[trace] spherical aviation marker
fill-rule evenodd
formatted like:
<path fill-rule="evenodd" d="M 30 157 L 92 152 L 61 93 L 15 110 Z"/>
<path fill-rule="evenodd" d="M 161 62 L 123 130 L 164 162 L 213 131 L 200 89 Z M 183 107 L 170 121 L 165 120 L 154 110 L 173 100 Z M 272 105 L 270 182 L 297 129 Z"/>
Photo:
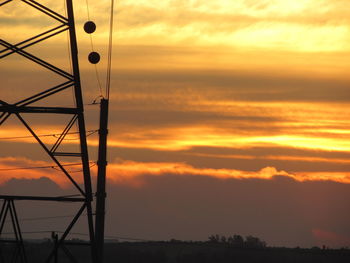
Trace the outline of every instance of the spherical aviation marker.
<path fill-rule="evenodd" d="M 93 64 L 97 64 L 100 60 L 100 55 L 96 52 L 91 52 L 88 57 L 89 62 Z"/>
<path fill-rule="evenodd" d="M 94 22 L 92 21 L 87 21 L 84 25 L 84 31 L 89 34 L 93 33 L 94 31 L 95 33 L 96 27 L 96 26 Z"/>

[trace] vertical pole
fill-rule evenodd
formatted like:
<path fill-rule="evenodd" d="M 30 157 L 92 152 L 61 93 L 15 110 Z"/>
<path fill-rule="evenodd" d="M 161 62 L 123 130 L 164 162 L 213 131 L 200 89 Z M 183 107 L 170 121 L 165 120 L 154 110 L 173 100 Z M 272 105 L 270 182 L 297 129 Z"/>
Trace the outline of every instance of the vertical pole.
<path fill-rule="evenodd" d="M 53 239 L 54 247 L 54 263 L 58 263 L 58 235 L 54 232 L 52 232 L 51 235 L 52 241 Z"/>
<path fill-rule="evenodd" d="M 105 214 L 106 185 L 106 177 L 107 155 L 107 145 L 108 123 L 108 106 L 109 100 L 102 98 L 100 104 L 100 117 L 99 138 L 98 165 L 97 185 L 96 200 L 96 205 L 95 234 L 96 242 L 97 258 L 99 263 L 103 263 L 104 245 L 104 236 Z"/>

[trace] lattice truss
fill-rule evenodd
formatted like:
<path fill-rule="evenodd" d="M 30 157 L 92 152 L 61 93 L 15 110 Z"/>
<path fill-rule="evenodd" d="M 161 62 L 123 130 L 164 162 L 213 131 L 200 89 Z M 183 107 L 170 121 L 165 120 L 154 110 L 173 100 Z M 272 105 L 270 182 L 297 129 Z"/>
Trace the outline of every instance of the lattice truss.
<path fill-rule="evenodd" d="M 75 28 L 73 11 L 72 0 L 66 0 L 65 5 L 67 15 L 60 14 L 45 6 L 45 5 L 33 0 L 18 0 L 29 8 L 34 8 L 42 14 L 55 21 L 55 25 L 49 29 L 16 43 L 11 43 L 4 39 L 0 39 L 0 58 L 2 59 L 12 55 L 18 55 L 28 60 L 53 73 L 63 80 L 58 84 L 41 90 L 36 93 L 14 103 L 10 103 L 7 99 L 7 95 L 2 92 L 0 86 L 0 126 L 7 122 L 10 116 L 14 116 L 28 130 L 31 135 L 44 151 L 45 155 L 51 159 L 54 164 L 73 186 L 77 191 L 79 195 L 73 197 L 41 196 L 28 196 L 0 195 L 0 199 L 4 200 L 0 218 L 0 236 L 2 231 L 6 217 L 15 213 L 14 200 L 29 200 L 61 202 L 74 202 L 81 203 L 80 208 L 58 241 L 57 246 L 54 250 L 60 247 L 64 249 L 64 241 L 80 216 L 86 211 L 88 222 L 88 229 L 92 247 L 94 240 L 94 233 L 91 203 L 93 198 L 91 185 L 90 168 L 87 145 L 85 123 L 83 111 L 83 102 L 80 81 Z M 28 48 L 45 41 L 53 37 L 63 33 L 69 34 L 69 59 L 72 66 L 72 73 L 68 72 L 60 67 L 54 65 L 28 51 Z M 22 116 L 29 113 L 39 115 L 47 115 L 53 118 L 60 116 L 68 116 L 69 121 L 66 124 L 62 132 L 55 138 L 55 142 L 50 144 L 46 143 L 30 124 L 31 123 Z M 45 101 L 50 97 L 67 91 L 69 89 L 73 89 L 73 96 L 74 106 L 70 107 L 60 106 L 49 106 L 45 105 Z M 60 146 L 66 142 L 67 136 L 71 132 L 73 128 L 77 128 L 78 142 L 79 146 L 77 151 L 64 151 Z M 80 163 L 81 170 L 80 175 L 80 179 L 67 168 L 67 163 L 63 162 L 67 159 L 74 158 L 74 163 Z M 20 232 L 15 238 L 21 242 L 20 228 L 18 224 L 15 224 L 16 227 L 15 232 Z M 8 6 L 13 0 L 5 0 L 0 3 L 0 7 Z M 55 251 L 52 252 L 47 260 L 48 263 L 54 256 Z M 19 90 L 27 88 L 25 87 L 13 87 Z"/>

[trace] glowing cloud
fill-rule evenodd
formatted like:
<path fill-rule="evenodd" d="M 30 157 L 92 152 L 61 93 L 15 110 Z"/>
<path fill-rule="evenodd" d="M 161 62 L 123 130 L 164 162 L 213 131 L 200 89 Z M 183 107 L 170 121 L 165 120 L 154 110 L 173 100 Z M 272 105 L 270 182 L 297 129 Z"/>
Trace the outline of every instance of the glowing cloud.
<path fill-rule="evenodd" d="M 143 176 L 166 176 L 173 175 L 196 176 L 206 176 L 221 179 L 260 179 L 269 180 L 276 176 L 286 176 L 300 182 L 307 181 L 318 181 L 323 180 L 334 181 L 344 183 L 350 183 L 350 173 L 338 172 L 311 172 L 289 173 L 282 170 L 278 170 L 274 167 L 266 167 L 258 171 L 246 171 L 231 169 L 197 168 L 184 163 L 168 162 L 138 162 L 121 160 L 116 162 L 111 162 L 108 166 L 108 178 L 110 183 L 133 185 L 134 186 L 143 186 Z M 62 187 L 66 188 L 70 186 L 70 183 L 62 172 L 58 171 L 55 166 L 47 162 L 39 161 L 33 161 L 28 159 L 22 158 L 6 157 L 8 158 L 0 158 L 0 185 L 13 178 L 20 179 L 37 179 L 43 177 L 47 177 Z M 24 167 L 47 167 L 44 169 L 17 169 Z M 83 183 L 80 177 L 75 175 L 75 179 L 80 183 Z M 94 176 L 96 173 L 96 168 L 92 169 Z"/>
<path fill-rule="evenodd" d="M 262 179 L 267 180 L 271 179 L 275 176 L 286 176 L 301 182 L 306 181 L 314 181 L 325 180 L 346 183 L 350 183 L 350 173 L 294 173 L 292 174 L 282 170 L 280 171 L 273 167 L 266 167 L 258 171 L 245 171 L 230 169 L 197 168 L 183 163 L 144 163 L 129 161 L 119 161 L 121 162 L 109 164 L 109 181 L 116 183 L 124 183 L 142 187 L 143 181 L 142 176 L 146 175 L 159 176 L 164 176 L 173 174 L 177 175 L 194 176 L 205 176 L 214 177 L 220 179 Z"/>

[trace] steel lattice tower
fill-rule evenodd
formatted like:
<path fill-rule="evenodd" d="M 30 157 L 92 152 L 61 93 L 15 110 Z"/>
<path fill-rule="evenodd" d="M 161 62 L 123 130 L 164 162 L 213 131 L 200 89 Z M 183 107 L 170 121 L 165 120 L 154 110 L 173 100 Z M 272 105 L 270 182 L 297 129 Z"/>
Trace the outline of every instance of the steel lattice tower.
<path fill-rule="evenodd" d="M 45 6 L 45 5 L 33 0 L 19 0 L 28 6 L 28 8 L 34 8 L 60 24 L 52 28 L 18 43 L 10 43 L 3 39 L 0 39 L 0 58 L 4 58 L 11 55 L 15 54 L 19 55 L 40 66 L 56 74 L 64 79 L 62 83 L 45 89 L 39 92 L 12 104 L 8 103 L 6 99 L 6 94 L 0 92 L 0 127 L 10 116 L 14 116 L 20 121 L 33 137 L 56 166 L 77 190 L 80 195 L 71 197 L 39 196 L 0 195 L 0 198 L 3 202 L 0 217 L 0 239 L 5 221 L 10 219 L 13 223 L 15 236 L 17 243 L 18 260 L 21 262 L 28 262 L 24 250 L 20 226 L 15 207 L 16 200 L 23 200 L 47 202 L 73 202 L 78 203 L 80 207 L 62 235 L 57 241 L 55 246 L 45 262 L 49 262 L 55 260 L 55 255 L 58 249 L 62 249 L 65 253 L 69 254 L 65 246 L 65 240 L 73 227 L 84 212 L 87 216 L 89 239 L 89 244 L 91 248 L 91 257 L 93 262 L 97 261 L 94 255 L 95 244 L 92 205 L 93 200 L 85 124 L 82 93 L 79 70 L 78 55 L 73 7 L 72 0 L 65 0 L 66 15 L 60 14 Z M 72 67 L 72 73 L 69 73 L 62 69 L 28 52 L 27 48 L 64 32 L 69 33 L 70 58 Z M 29 113 L 39 115 L 45 115 L 56 116 L 61 115 L 70 116 L 70 121 L 66 124 L 65 128 L 53 145 L 48 145 L 44 143 L 40 137 L 31 126 L 22 116 Z M 34 106 L 51 96 L 65 91 L 73 87 L 75 107 L 62 107 Z M 73 126 L 77 126 L 79 134 L 79 151 L 75 152 L 58 151 L 60 145 L 64 143 L 65 137 L 69 133 Z M 83 184 L 79 184 L 60 159 L 60 157 L 76 158 L 77 162 L 81 163 L 82 169 Z M 0 8 L 13 1 L 14 0 L 5 0 L 0 2 Z M 15 87 L 19 89 L 26 87 Z M 1 252 L 1 243 L 0 244 L 0 254 Z M 72 259 L 71 262 L 77 262 Z"/>

